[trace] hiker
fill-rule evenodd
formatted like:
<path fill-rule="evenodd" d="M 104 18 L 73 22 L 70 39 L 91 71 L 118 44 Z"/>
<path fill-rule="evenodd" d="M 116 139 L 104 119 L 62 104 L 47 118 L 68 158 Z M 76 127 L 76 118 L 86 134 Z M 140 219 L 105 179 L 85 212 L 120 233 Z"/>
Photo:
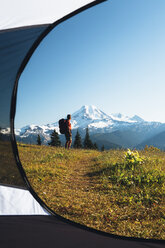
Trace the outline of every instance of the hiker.
<path fill-rule="evenodd" d="M 67 115 L 66 126 L 66 130 L 64 134 L 65 134 L 66 141 L 65 146 L 66 149 L 69 149 L 71 145 L 72 141 L 72 137 L 71 126 L 70 119 L 71 121 L 71 115 L 69 114 Z"/>

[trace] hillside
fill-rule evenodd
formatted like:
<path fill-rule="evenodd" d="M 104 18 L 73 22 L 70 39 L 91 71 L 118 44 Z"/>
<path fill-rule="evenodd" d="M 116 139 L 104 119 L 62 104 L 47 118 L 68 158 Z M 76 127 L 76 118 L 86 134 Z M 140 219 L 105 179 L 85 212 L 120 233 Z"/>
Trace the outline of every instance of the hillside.
<path fill-rule="evenodd" d="M 108 134 L 103 134 L 97 133 L 99 134 L 95 134 L 91 135 L 91 138 L 92 142 L 97 144 L 99 149 L 101 149 L 102 145 L 103 147 L 103 144 L 106 150 L 113 149 L 121 149 L 122 147 L 121 145 L 117 144 L 117 141 L 119 140 L 115 139 L 111 139 L 112 137 L 111 132 L 110 134 L 106 133 Z"/>
<path fill-rule="evenodd" d="M 165 153 L 153 148 L 140 152 L 140 156 L 125 157 L 126 152 L 122 150 L 113 150 L 102 152 L 91 150 L 78 150 L 74 149 L 68 150 L 61 148 L 42 146 L 35 146 L 18 144 L 20 158 L 29 180 L 34 189 L 45 203 L 58 214 L 81 224 L 103 231 L 119 235 L 144 238 L 165 239 L 165 235 L 164 231 L 165 225 L 165 198 L 164 194 L 165 188 Z"/>
<path fill-rule="evenodd" d="M 73 141 L 76 133 L 78 129 L 83 140 L 86 130 L 87 126 L 92 137 L 93 141 L 97 141 L 99 148 L 103 145 L 108 149 L 120 147 L 129 148 L 137 147 L 137 145 L 141 144 L 144 140 L 149 139 L 155 135 L 161 132 L 165 131 L 165 123 L 155 122 L 148 122 L 144 120 L 140 117 L 136 115 L 132 116 L 133 117 L 126 116 L 120 113 L 112 114 L 107 114 L 95 106 L 84 105 L 79 109 L 75 112 L 71 114 L 72 118 L 71 121 L 73 136 Z M 36 144 L 38 134 L 41 136 L 42 144 L 46 145 L 50 140 L 50 135 L 54 129 L 59 133 L 59 129 L 58 120 L 53 123 L 49 123 L 45 125 L 28 125 L 20 129 L 15 129 L 16 137 L 17 141 L 29 144 Z M 64 142 L 64 135 L 59 135 L 62 142 Z"/>
<path fill-rule="evenodd" d="M 91 137 L 92 141 L 93 139 L 96 143 L 101 144 L 99 143 L 103 144 L 107 142 L 117 145 L 113 147 L 114 149 L 123 147 L 124 148 L 132 148 L 136 146 L 142 139 L 141 135 L 138 135 L 138 133 L 132 130 L 128 129 L 126 130 L 118 130 L 110 133 L 106 133 L 102 134 L 102 133 L 92 135 Z M 108 145 L 107 149 L 111 149 L 110 145 L 109 147 Z"/>
<path fill-rule="evenodd" d="M 139 149 L 143 149 L 146 145 L 151 146 L 153 146 L 163 150 L 165 150 L 165 131 L 160 133 L 156 135 L 155 135 L 149 139 L 146 140 L 140 144 L 138 146 Z"/>

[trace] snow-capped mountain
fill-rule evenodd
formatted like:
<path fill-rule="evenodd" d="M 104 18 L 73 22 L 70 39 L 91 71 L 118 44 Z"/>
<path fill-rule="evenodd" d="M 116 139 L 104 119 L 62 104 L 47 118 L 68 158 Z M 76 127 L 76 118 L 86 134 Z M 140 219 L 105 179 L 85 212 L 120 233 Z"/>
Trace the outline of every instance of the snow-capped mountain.
<path fill-rule="evenodd" d="M 155 135 L 162 131 L 165 131 L 165 124 L 157 122 L 147 122 L 135 114 L 132 118 L 119 113 L 113 114 L 108 115 L 96 107 L 92 105 L 88 106 L 89 105 L 84 105 L 77 111 L 72 114 L 71 125 L 72 125 L 73 135 L 78 128 L 83 136 L 85 134 L 85 130 L 88 126 L 91 135 L 98 134 L 106 134 L 112 133 L 116 131 L 121 131 L 130 130 L 138 135 L 143 138 L 139 141 L 141 142 L 145 139 L 149 138 L 153 135 Z M 24 127 L 20 129 L 15 130 L 15 133 L 18 140 L 23 140 L 21 141 L 25 142 L 30 139 L 30 143 L 36 143 L 36 138 L 39 133 L 42 138 L 43 143 L 47 143 L 50 139 L 50 134 L 54 129 L 59 133 L 58 121 L 52 124 L 42 125 L 29 125 Z"/>
<path fill-rule="evenodd" d="M 83 105 L 79 110 L 72 114 L 72 119 L 71 124 L 72 122 L 72 128 L 80 128 L 84 129 L 88 126 L 91 132 L 99 132 L 103 133 L 107 132 L 111 132 L 120 128 L 123 128 L 132 124 L 138 123 L 144 121 L 144 120 L 137 116 L 130 117 L 126 116 L 123 115 L 119 113 L 117 114 L 112 114 L 108 115 L 99 109 L 95 106 L 91 105 L 90 106 L 86 105 Z"/>
<path fill-rule="evenodd" d="M 10 133 L 10 128 L 9 127 L 7 128 L 0 129 L 0 133 L 5 135 L 9 135 Z"/>
<path fill-rule="evenodd" d="M 110 115 L 113 119 L 114 120 L 126 122 L 132 123 L 139 122 L 144 122 L 144 120 L 138 116 L 136 115 L 135 115 L 132 117 L 126 116 L 120 113 L 115 113 Z"/>
<path fill-rule="evenodd" d="M 143 121 L 140 117 L 136 116 L 135 117 L 131 117 L 125 116 L 121 114 L 114 114 L 108 115 L 96 107 L 92 105 L 88 106 L 89 105 L 84 105 L 77 111 L 72 114 L 71 125 L 72 123 L 72 129 L 78 129 L 76 128 L 86 129 L 86 127 L 93 130 L 100 129 L 104 130 L 105 129 L 110 131 L 116 127 L 119 128 L 119 126 L 126 126 L 133 123 L 137 123 Z M 21 137 L 25 137 L 31 134 L 36 134 L 40 133 L 44 134 L 48 134 L 55 129 L 58 133 L 59 131 L 58 124 L 58 120 L 57 122 L 51 124 L 43 125 L 28 125 L 20 129 L 15 129 L 15 134 L 21 136 Z"/>
<path fill-rule="evenodd" d="M 91 106 L 83 105 L 79 110 L 72 114 L 72 119 L 71 121 L 73 129 L 76 128 L 86 128 L 87 126 L 90 128 L 94 127 L 97 128 L 103 128 L 107 126 L 111 126 L 113 123 L 113 119 L 102 111 L 92 105 Z"/>
<path fill-rule="evenodd" d="M 115 114 L 112 114 L 108 115 L 93 105 L 87 106 L 89 105 L 85 105 L 77 111 L 72 115 L 72 119 L 79 121 L 78 126 L 80 126 L 88 124 L 87 121 L 91 123 L 102 121 L 100 122 L 108 122 L 108 124 L 112 124 L 114 122 L 118 121 L 122 122 L 126 122 L 131 123 L 144 121 L 143 119 L 137 116 L 136 115 L 132 117 L 124 116 L 124 115 L 119 113 Z M 84 120 L 84 123 L 81 121 Z"/>

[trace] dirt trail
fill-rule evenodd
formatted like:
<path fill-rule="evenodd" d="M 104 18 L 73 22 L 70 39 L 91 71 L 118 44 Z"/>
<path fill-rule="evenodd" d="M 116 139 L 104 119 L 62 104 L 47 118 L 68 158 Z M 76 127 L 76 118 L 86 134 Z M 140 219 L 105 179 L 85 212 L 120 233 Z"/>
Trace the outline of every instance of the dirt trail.
<path fill-rule="evenodd" d="M 88 158 L 84 160 L 84 157 L 81 161 L 81 158 L 78 163 L 73 163 L 70 167 L 70 172 L 68 178 L 72 183 L 72 188 L 76 190 L 82 188 L 80 189 L 86 192 L 90 190 L 88 189 L 92 187 L 92 183 L 90 179 L 86 174 L 90 172 L 91 164 L 91 163 Z"/>

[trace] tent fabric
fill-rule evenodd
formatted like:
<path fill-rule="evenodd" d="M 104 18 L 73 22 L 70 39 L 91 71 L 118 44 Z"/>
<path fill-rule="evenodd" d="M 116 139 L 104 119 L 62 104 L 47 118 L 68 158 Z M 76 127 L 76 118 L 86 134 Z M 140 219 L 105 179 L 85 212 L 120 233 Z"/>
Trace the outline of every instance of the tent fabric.
<path fill-rule="evenodd" d="M 56 1 L 52 0 L 44 1 L 31 1 L 33 0 L 25 1 L 17 0 L 15 1 L 0 1 L 1 5 L 0 12 L 0 151 L 3 151 L 3 155 L 0 158 L 0 184 L 5 184 L 27 188 L 27 187 L 20 175 L 20 170 L 25 176 L 20 163 L 19 170 L 18 170 L 13 154 L 10 139 L 14 140 L 13 135 L 16 98 L 17 85 L 19 77 L 35 49 L 41 41 L 52 28 L 67 15 L 75 11 L 81 11 L 81 8 L 89 4 L 95 4 L 102 1 L 80 0 L 66 0 Z M 10 157 L 10 162 L 5 158 Z"/>
<path fill-rule="evenodd" d="M 19 0 L 9 1 L 5 0 L 1 0 L 0 3 L 1 3 L 0 12 L 0 30 L 8 29 L 27 26 L 45 24 L 51 24 L 74 11 L 94 1 L 91 0 L 62 0 L 58 1 L 50 0 L 44 1 L 46 0 L 34 0 L 36 1 L 31 0 L 25 1 Z"/>
<path fill-rule="evenodd" d="M 83 248 L 94 247 L 113 247 L 117 248 L 120 247 L 148 247 L 163 248 L 165 243 L 158 241 L 149 241 L 137 239 L 127 239 L 95 231 L 68 221 L 57 216 L 47 216 L 48 213 L 38 205 L 34 199 L 35 194 L 29 184 L 20 162 L 14 135 L 14 122 L 18 81 L 23 70 L 34 51 L 41 41 L 55 25 L 61 22 L 75 14 L 88 7 L 101 2 L 105 0 L 96 1 L 82 0 L 34 0 L 18 0 L 12 1 L 4 0 L 0 0 L 1 5 L 0 12 L 0 184 L 8 185 L 21 188 L 19 189 L 0 186 L 0 208 L 1 212 L 0 221 L 0 247 L 4 248 L 35 247 L 61 247 Z M 39 205 L 43 204 L 38 199 Z M 29 195 L 32 191 L 33 196 Z"/>
<path fill-rule="evenodd" d="M 29 190 L 27 190 L 11 187 L 4 186 L 0 186 L 0 215 L 49 215 L 49 213 L 43 208 L 41 206 L 34 198 L 30 193 Z"/>
<path fill-rule="evenodd" d="M 24 183 L 16 164 L 12 149 L 10 140 L 11 140 L 11 103 L 16 80 L 19 69 L 23 63 L 24 59 L 35 42 L 42 33 L 47 29 L 48 25 L 42 25 L 44 26 L 27 27 L 22 29 L 12 30 L 5 32 L 0 33 L 0 126 L 1 130 L 0 141 L 0 183 L 3 184 L 16 185 L 14 186 L 26 187 L 25 183 Z"/>
<path fill-rule="evenodd" d="M 5 216 L 0 216 L 0 229 L 1 233 L 0 238 L 0 247 L 3 248 L 43 248 L 47 247 L 49 248 L 53 247 L 58 248 L 122 248 L 144 248 L 148 247 L 157 248 L 164 248 L 164 243 L 160 241 L 155 242 L 150 240 L 142 240 L 123 238 L 118 237 L 111 235 L 103 235 L 96 231 L 90 231 L 87 229 L 83 229 L 61 221 L 55 217 L 49 216 L 13 216 L 9 217 Z"/>

